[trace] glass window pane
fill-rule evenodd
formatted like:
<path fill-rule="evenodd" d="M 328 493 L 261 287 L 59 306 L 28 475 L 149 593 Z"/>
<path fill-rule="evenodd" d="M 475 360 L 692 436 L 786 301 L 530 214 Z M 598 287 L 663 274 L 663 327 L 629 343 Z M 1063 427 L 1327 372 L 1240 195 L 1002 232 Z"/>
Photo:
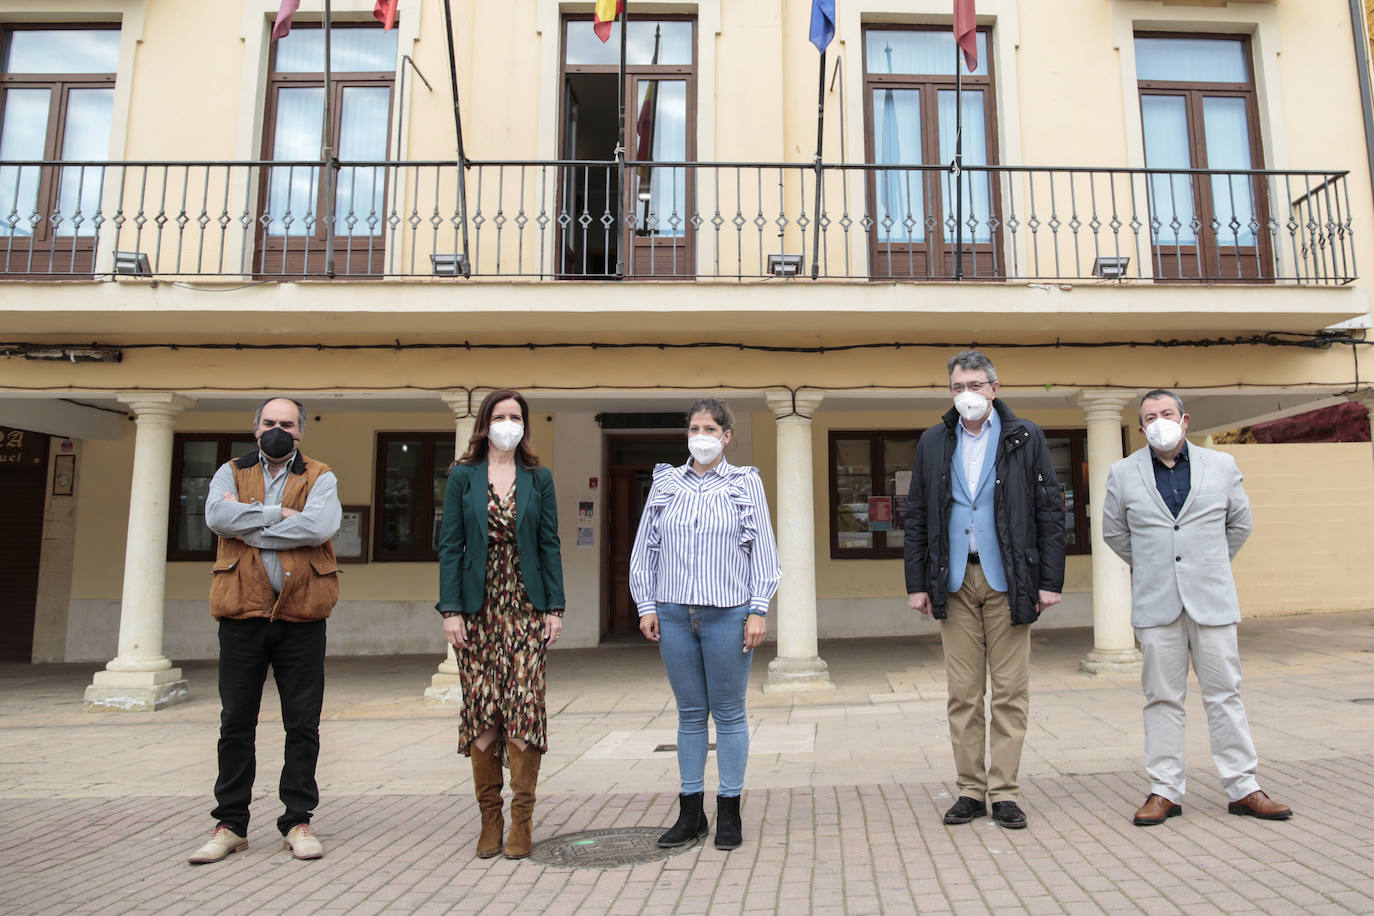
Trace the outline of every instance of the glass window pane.
<path fill-rule="evenodd" d="M 876 89 L 872 97 L 876 163 L 882 164 L 920 164 L 922 160 L 921 91 L 912 89 Z M 918 242 L 925 240 L 924 181 L 927 173 L 913 170 L 880 170 L 877 174 L 877 229 L 879 242 Z"/>
<path fill-rule="evenodd" d="M 112 119 L 114 94 L 112 89 L 71 89 L 68 94 L 61 159 L 71 161 L 105 160 L 108 155 L 109 137 Z M 93 167 L 65 167 L 61 171 L 57 212 L 53 222 L 56 235 L 69 236 L 79 234 L 94 235 L 97 227 L 92 218 L 100 207 L 104 169 Z"/>
<path fill-rule="evenodd" d="M 232 442 L 230 446 L 230 459 L 242 457 L 257 452 L 258 448 L 257 442 L 250 438 L 244 440 Z"/>
<path fill-rule="evenodd" d="M 395 72 L 399 31 L 376 28 L 332 28 L 331 33 L 331 70 L 334 75 L 352 72 Z M 324 73 L 323 32 L 319 27 L 296 26 L 284 37 L 275 42 L 274 73 Z"/>
<path fill-rule="evenodd" d="M 1076 476 L 1072 460 L 1072 451 L 1070 439 L 1059 437 L 1048 437 L 1047 442 L 1052 458 L 1052 463 L 1064 503 L 1066 513 L 1065 524 L 1066 545 L 1072 547 L 1076 545 L 1076 535 L 1075 512 L 1076 499 L 1075 486 Z"/>
<path fill-rule="evenodd" d="M 901 547 L 903 543 L 906 502 L 909 491 L 910 477 L 915 458 L 917 437 L 884 437 L 883 443 L 885 495 L 893 498 L 892 527 L 886 534 L 886 547 Z"/>
<path fill-rule="evenodd" d="M 628 65 L 690 66 L 693 62 L 692 34 L 693 24 L 688 21 L 656 21 L 635 19 L 631 20 L 627 40 L 626 57 Z M 619 66 L 620 20 L 614 21 L 609 39 L 603 44 L 593 31 L 593 23 L 589 20 L 570 20 L 565 23 L 565 46 L 566 64 L 576 66 Z"/>
<path fill-rule="evenodd" d="M 905 30 L 876 29 L 866 32 L 867 73 L 874 74 L 955 75 L 956 44 L 951 30 Z M 971 75 L 988 75 L 987 33 L 981 31 L 977 33 L 978 53 L 978 69 Z M 969 74 L 963 55 L 959 52 L 960 67 L 965 74 Z"/>
<path fill-rule="evenodd" d="M 4 114 L 0 126 L 0 160 L 43 160 L 51 96 L 49 89 L 12 89 L 4 93 Z M 32 236 L 41 169 L 36 166 L 2 165 L 0 169 L 0 236 L 15 235 Z"/>
<path fill-rule="evenodd" d="M 1144 81 L 1157 81 L 1246 83 L 1251 79 L 1244 41 L 1236 39 L 1175 38 L 1159 37 L 1152 38 L 1136 37 L 1135 44 L 1137 79 Z"/>
<path fill-rule="evenodd" d="M 964 239 L 976 242 L 991 241 L 990 173 L 964 171 L 961 176 L 963 187 L 963 213 Z M 986 165 L 988 161 L 983 91 L 967 91 L 963 92 L 963 161 L 965 165 Z M 957 114 L 956 91 L 939 90 L 940 162 L 945 163 L 953 161 L 955 152 Z M 945 239 L 952 242 L 956 236 L 951 223 L 955 218 L 956 194 L 952 176 L 946 171 L 941 173 Z"/>
<path fill-rule="evenodd" d="M 383 500 L 381 510 L 382 551 L 393 553 L 413 553 L 418 547 L 423 530 L 418 526 L 424 522 L 418 517 L 421 488 L 423 484 L 423 445 L 419 440 L 388 441 L 384 455 Z"/>
<path fill-rule="evenodd" d="M 1181 96 L 1144 95 L 1142 99 L 1142 110 L 1146 166 L 1152 169 L 1187 169 L 1192 165 L 1185 99 Z M 1151 175 L 1148 180 L 1152 233 L 1155 244 L 1195 244 L 1194 211 L 1191 176 L 1179 174 Z"/>
<path fill-rule="evenodd" d="M 9 73 L 90 73 L 113 74 L 117 69 L 120 33 L 117 29 L 60 29 L 56 30 L 17 30 L 10 32 L 5 70 Z"/>
<path fill-rule="evenodd" d="M 283 88 L 278 91 L 272 155 L 273 160 L 297 161 L 318 159 L 320 153 L 324 95 L 321 87 Z M 312 233 L 317 201 L 318 167 L 305 165 L 273 167 L 269 179 L 268 210 L 270 218 L 269 233 L 275 235 L 306 235 Z"/>
<path fill-rule="evenodd" d="M 431 548 L 437 552 L 442 525 L 443 505 L 450 466 L 454 459 L 455 449 L 453 440 L 437 442 L 434 447 L 434 456 L 432 474 L 434 489 L 434 499 L 433 522 L 431 536 Z"/>
<path fill-rule="evenodd" d="M 838 548 L 870 548 L 873 544 L 873 535 L 868 529 L 868 499 L 873 495 L 870 441 L 865 439 L 837 440 L 835 444 L 835 472 L 836 490 L 833 496 L 836 502 Z"/>
<path fill-rule="evenodd" d="M 216 539 L 205 523 L 205 509 L 211 481 L 218 468 L 218 443 L 214 441 L 187 441 L 182 443 L 181 474 L 178 490 L 176 551 L 207 551 L 214 548 Z"/>
<path fill-rule="evenodd" d="M 687 103 L 687 86 L 684 80 L 639 80 L 638 85 L 635 161 L 686 161 Z M 633 174 L 638 234 L 665 237 L 683 237 L 686 227 L 685 188 L 686 170 L 682 168 L 656 168 L 640 167 Z"/>
<path fill-rule="evenodd" d="M 343 92 L 339 146 L 339 159 L 349 161 L 385 161 L 388 152 L 390 87 L 344 87 Z M 383 227 L 384 208 L 385 170 L 383 166 L 340 168 L 336 197 L 336 233 L 353 236 L 380 235 Z"/>
<path fill-rule="evenodd" d="M 1207 164 L 1210 169 L 1245 170 L 1252 168 L 1250 136 L 1246 101 L 1240 98 L 1204 97 L 1203 106 Z M 1214 215 L 1218 223 L 1217 235 L 1220 245 L 1250 246 L 1256 244 L 1255 231 L 1258 227 L 1250 224 L 1256 218 L 1253 194 L 1255 178 L 1247 175 L 1213 175 L 1211 179 Z"/>

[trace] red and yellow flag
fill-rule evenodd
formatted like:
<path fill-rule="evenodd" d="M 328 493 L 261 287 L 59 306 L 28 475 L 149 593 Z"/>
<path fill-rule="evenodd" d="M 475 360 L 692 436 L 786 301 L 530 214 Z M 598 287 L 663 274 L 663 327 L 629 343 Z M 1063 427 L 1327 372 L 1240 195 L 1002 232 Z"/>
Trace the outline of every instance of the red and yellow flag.
<path fill-rule="evenodd" d="M 374 18 L 382 24 L 385 30 L 391 30 L 394 26 L 399 0 L 376 0 L 374 8 Z"/>
<path fill-rule="evenodd" d="M 604 43 L 610 38 L 612 24 L 624 8 L 624 0 L 596 0 L 594 15 L 593 29 L 598 38 Z"/>

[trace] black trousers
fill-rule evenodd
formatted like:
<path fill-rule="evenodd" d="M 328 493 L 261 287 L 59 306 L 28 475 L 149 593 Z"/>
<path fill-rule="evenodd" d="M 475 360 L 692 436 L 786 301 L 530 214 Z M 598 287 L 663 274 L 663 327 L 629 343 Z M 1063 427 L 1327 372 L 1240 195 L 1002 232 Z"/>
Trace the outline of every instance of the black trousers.
<path fill-rule="evenodd" d="M 298 824 L 309 822 L 319 799 L 315 773 L 319 750 L 319 725 L 323 698 L 326 620 L 296 623 L 257 618 L 240 620 L 222 619 L 219 623 L 219 691 L 222 705 L 220 738 L 218 744 L 218 777 L 214 790 L 217 802 L 211 816 L 240 835 L 246 835 L 256 769 L 255 736 L 266 673 L 270 665 L 280 696 L 285 742 L 279 796 L 286 809 L 276 824 L 283 835 Z"/>

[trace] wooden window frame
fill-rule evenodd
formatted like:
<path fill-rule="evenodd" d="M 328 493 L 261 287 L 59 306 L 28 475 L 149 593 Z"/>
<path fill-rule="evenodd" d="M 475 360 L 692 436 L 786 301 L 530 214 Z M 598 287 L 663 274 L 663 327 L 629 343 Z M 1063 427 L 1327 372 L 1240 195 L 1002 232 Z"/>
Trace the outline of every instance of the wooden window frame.
<path fill-rule="evenodd" d="M 1066 555 L 1091 555 L 1091 539 L 1089 515 L 1089 482 L 1087 458 L 1087 431 L 1083 428 L 1053 428 L 1042 430 L 1047 439 L 1067 439 L 1070 447 L 1070 472 L 1073 476 L 1073 490 L 1076 496 L 1073 512 L 1065 512 Z M 1069 546 L 1067 536 L 1071 531 L 1075 537 L 1075 543 Z M 1065 481 L 1058 481 L 1062 487 Z"/>
<path fill-rule="evenodd" d="M 696 169 L 687 168 L 684 185 L 685 213 L 678 214 L 684 225 L 682 238 L 642 236 L 625 224 L 625 215 L 636 211 L 635 201 L 630 199 L 630 181 L 620 190 L 620 201 L 618 245 L 625 247 L 626 279 L 690 280 L 696 276 L 697 229 L 691 224 L 691 216 L 698 210 L 696 198 Z M 697 15 L 688 13 L 646 16 L 653 21 L 683 21 L 692 24 L 691 65 L 626 64 L 626 157 L 637 147 L 637 102 L 639 81 L 682 79 L 687 83 L 686 116 L 686 161 L 695 163 L 697 155 L 698 87 L 700 26 Z M 573 13 L 560 18 L 559 49 L 560 85 L 565 86 L 569 74 L 619 74 L 618 66 L 596 65 L 568 65 L 567 60 L 567 25 L 573 22 L 592 22 L 592 15 Z M 561 150 L 565 139 L 562 135 L 567 115 L 567 92 L 560 91 L 558 119 L 558 143 Z M 562 279 L 606 279 L 600 275 L 564 270 L 557 275 Z M 559 252 L 566 249 L 562 233 L 580 231 L 573 214 L 573 222 L 559 233 Z M 562 201 L 566 169 L 559 169 L 556 201 Z M 594 226 L 599 226 L 599 215 L 593 214 Z"/>
<path fill-rule="evenodd" d="M 871 492 L 878 493 L 883 472 L 880 468 L 884 442 L 888 439 L 913 439 L 918 442 L 925 429 L 833 429 L 828 431 L 828 501 L 830 557 L 837 560 L 864 559 L 893 559 L 903 557 L 903 547 L 879 546 L 875 537 L 873 546 L 862 548 L 840 548 L 838 536 L 838 483 L 837 444 L 838 440 L 869 440 L 870 482 L 874 485 Z"/>
<path fill-rule="evenodd" d="M 45 166 L 40 171 L 35 209 L 41 219 L 32 236 L 21 237 L 11 234 L 0 239 L 0 275 L 30 279 L 60 279 L 89 278 L 93 276 L 96 241 L 94 234 L 57 235 L 53 231 L 51 215 L 57 203 L 61 178 L 61 166 Z M 0 72 L 0 119 L 8 89 L 46 89 L 50 92 L 47 128 L 41 160 L 59 162 L 70 95 L 73 89 L 114 89 L 116 73 L 57 73 L 23 74 Z M 22 31 L 121 31 L 121 23 L 101 22 L 41 22 L 5 23 L 0 29 L 0 47 L 7 56 L 11 34 Z M 0 200 L 0 218 L 9 223 L 9 211 Z M 27 214 L 18 214 L 21 223 L 27 219 Z M 82 214 L 88 222 L 94 214 Z"/>
<path fill-rule="evenodd" d="M 310 235 L 271 234 L 260 219 L 256 230 L 257 252 L 254 261 L 254 276 L 265 279 L 325 278 L 326 236 L 324 217 L 328 213 L 327 188 L 327 169 L 321 169 L 314 200 L 316 223 Z M 387 223 L 383 212 L 375 235 L 349 235 L 346 226 L 334 228 L 335 277 L 352 280 L 384 277 Z M 337 156 L 342 121 L 344 89 L 360 87 L 387 87 L 389 96 L 386 122 L 388 159 L 390 154 L 392 124 L 396 103 L 396 69 L 388 71 L 332 71 L 329 88 L 331 146 Z M 281 73 L 275 71 L 277 47 L 273 41 L 268 57 L 261 149 L 263 162 L 272 162 L 279 94 L 282 88 L 316 88 L 324 86 L 324 71 Z M 258 188 L 258 213 L 268 214 L 272 165 L 263 167 Z M 382 179 L 383 210 L 391 192 L 391 172 L 384 168 Z M 376 28 L 375 23 L 334 23 L 332 30 L 351 28 Z M 303 23 L 292 28 L 317 30 L 319 24 Z"/>
<path fill-rule="evenodd" d="M 925 217 L 937 216 L 933 233 L 927 225 L 924 242 L 881 242 L 878 237 L 877 212 L 877 167 L 869 171 L 865 190 L 866 210 L 876 222 L 867 234 L 871 280 L 916 279 L 937 280 L 954 278 L 955 242 L 944 240 L 942 182 L 923 171 Z M 956 74 L 870 74 L 867 69 L 869 37 L 889 31 L 910 32 L 948 31 L 948 26 L 883 23 L 865 24 L 862 38 L 864 142 L 868 162 L 877 163 L 873 92 L 878 89 L 918 90 L 921 94 L 922 162 L 939 163 L 938 92 L 956 89 Z M 1000 242 L 1002 204 L 999 183 L 995 173 L 989 173 L 991 212 L 986 217 L 997 220 L 986 243 L 965 242 L 964 279 L 1001 279 L 1004 275 L 1005 246 Z M 996 88 L 996 65 L 991 26 L 980 26 L 977 31 L 985 37 L 987 75 L 963 75 L 964 90 L 983 91 L 988 164 L 1000 164 Z"/>
<path fill-rule="evenodd" d="M 243 456 L 233 454 L 231 448 L 234 443 L 253 439 L 251 430 L 232 433 L 218 432 L 196 432 L 174 433 L 171 472 L 167 549 L 166 554 L 167 561 L 214 561 L 217 548 L 213 546 L 207 550 L 183 550 L 177 548 L 181 515 L 178 511 L 183 465 L 184 444 L 195 442 L 217 442 L 216 469 L 231 460 Z"/>
<path fill-rule="evenodd" d="M 420 441 L 422 448 L 422 463 L 430 469 L 430 475 L 423 478 L 430 481 L 435 470 L 434 461 L 435 443 L 454 443 L 454 433 L 450 430 L 445 432 L 423 431 L 377 432 L 376 459 L 374 463 L 374 484 L 371 561 L 375 563 L 398 562 L 438 562 L 438 548 L 413 549 L 408 551 L 387 550 L 384 545 L 384 533 L 386 517 L 385 491 L 387 446 L 392 442 L 407 441 Z M 443 507 L 435 505 L 431 488 L 426 487 L 416 496 L 424 503 L 417 508 L 417 517 L 433 519 L 435 510 Z"/>
<path fill-rule="evenodd" d="M 838 473 L 836 457 L 837 440 L 857 440 L 868 438 L 870 442 L 870 480 L 876 493 L 882 472 L 876 471 L 875 456 L 881 457 L 883 440 L 890 438 L 919 439 L 924 429 L 833 429 L 828 431 L 828 501 L 830 557 L 835 560 L 896 559 L 903 556 L 903 548 L 876 545 L 866 548 L 840 548 L 838 540 Z M 1065 530 L 1074 532 L 1076 544 L 1066 547 L 1066 555 L 1089 555 L 1091 551 L 1088 498 L 1087 436 L 1085 428 L 1055 428 L 1042 430 L 1047 439 L 1068 439 L 1070 448 L 1070 469 L 1074 477 L 1075 506 L 1071 514 L 1066 515 Z"/>
<path fill-rule="evenodd" d="M 1272 241 L 1267 227 L 1270 215 L 1268 187 L 1261 177 L 1252 186 L 1255 204 L 1256 246 L 1223 245 L 1225 226 L 1209 239 L 1214 213 L 1210 180 L 1196 175 L 1192 190 L 1194 215 L 1199 224 L 1198 239 L 1194 245 L 1168 245 L 1163 224 L 1158 245 L 1152 237 L 1150 255 L 1156 280 L 1175 282 L 1213 282 L 1217 280 L 1272 282 L 1275 269 Z M 1183 98 L 1188 128 L 1190 168 L 1208 169 L 1203 113 L 1204 97 L 1245 99 L 1252 170 L 1265 169 L 1252 40 L 1245 34 L 1156 31 L 1136 31 L 1132 38 L 1183 40 L 1193 39 L 1235 41 L 1241 42 L 1249 78 L 1246 83 L 1196 82 L 1160 80 L 1136 80 L 1143 133 L 1145 129 L 1143 103 L 1146 96 Z M 1215 273 L 1204 276 L 1204 266 Z"/>

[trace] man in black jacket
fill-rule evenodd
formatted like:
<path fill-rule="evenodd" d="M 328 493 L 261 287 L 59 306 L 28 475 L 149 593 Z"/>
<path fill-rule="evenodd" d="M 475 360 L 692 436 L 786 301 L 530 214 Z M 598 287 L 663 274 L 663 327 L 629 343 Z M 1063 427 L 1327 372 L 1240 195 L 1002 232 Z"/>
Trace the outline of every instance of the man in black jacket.
<path fill-rule="evenodd" d="M 1064 506 L 1043 431 L 1033 423 L 1019 418 L 996 396 L 1000 386 L 993 363 L 979 350 L 965 350 L 947 363 L 954 407 L 918 441 L 906 512 L 904 545 L 906 585 L 911 608 L 939 620 L 948 684 L 948 713 L 960 797 L 944 816 L 945 824 L 963 824 L 986 814 L 990 800 L 994 819 L 1005 828 L 1025 828 L 1027 819 L 1019 806 L 1018 770 L 1028 715 L 1029 627 L 1044 609 L 1061 601 L 1065 565 Z M 990 765 L 987 761 L 984 696 L 991 677 Z"/>

